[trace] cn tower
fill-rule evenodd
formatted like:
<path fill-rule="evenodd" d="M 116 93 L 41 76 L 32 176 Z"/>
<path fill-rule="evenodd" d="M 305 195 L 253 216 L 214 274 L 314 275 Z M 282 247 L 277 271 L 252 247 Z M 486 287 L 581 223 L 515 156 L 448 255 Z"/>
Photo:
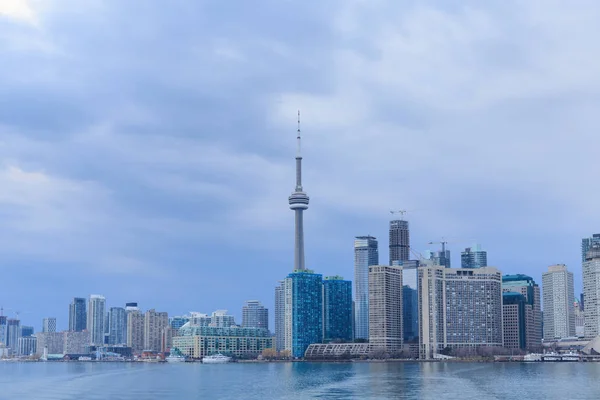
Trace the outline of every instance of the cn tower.
<path fill-rule="evenodd" d="M 290 209 L 295 212 L 295 243 L 294 266 L 294 270 L 305 270 L 304 245 L 303 218 L 303 211 L 308 209 L 309 198 L 302 188 L 302 166 L 301 145 L 300 122 L 300 113 L 298 110 L 297 148 L 296 159 L 296 186 L 294 191 L 289 198 Z"/>

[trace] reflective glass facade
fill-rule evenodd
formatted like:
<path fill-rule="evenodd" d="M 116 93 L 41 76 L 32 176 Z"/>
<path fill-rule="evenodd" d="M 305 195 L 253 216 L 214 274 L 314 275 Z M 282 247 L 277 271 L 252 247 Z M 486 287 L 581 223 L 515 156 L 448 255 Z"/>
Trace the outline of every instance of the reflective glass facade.
<path fill-rule="evenodd" d="M 338 276 L 326 277 L 323 283 L 323 341 L 327 343 L 333 341 L 352 341 L 352 283 Z"/>

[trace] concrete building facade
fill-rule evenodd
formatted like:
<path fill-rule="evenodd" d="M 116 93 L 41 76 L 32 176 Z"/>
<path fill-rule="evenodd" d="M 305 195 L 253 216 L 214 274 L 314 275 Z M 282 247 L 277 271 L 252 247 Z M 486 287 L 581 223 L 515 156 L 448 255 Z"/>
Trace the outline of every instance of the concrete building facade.
<path fill-rule="evenodd" d="M 574 292 L 573 273 L 568 271 L 567 267 L 564 264 L 549 266 L 547 272 L 543 273 L 542 277 L 544 310 L 543 315 L 543 336 L 544 340 L 552 340 L 566 338 L 575 336 L 575 317 L 573 309 L 574 299 L 575 301 Z M 585 292 L 585 282 L 584 284 L 584 294 Z"/>
<path fill-rule="evenodd" d="M 386 266 L 378 265 L 376 266 L 369 266 L 369 344 L 374 348 L 383 350 L 391 354 L 402 350 L 404 333 L 403 324 L 402 268 L 395 266 Z"/>

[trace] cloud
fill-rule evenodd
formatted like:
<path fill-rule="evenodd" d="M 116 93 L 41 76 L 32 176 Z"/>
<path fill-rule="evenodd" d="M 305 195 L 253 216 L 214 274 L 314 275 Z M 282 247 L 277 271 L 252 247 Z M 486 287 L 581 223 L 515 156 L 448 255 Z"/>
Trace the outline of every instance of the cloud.
<path fill-rule="evenodd" d="M 28 0 L 3 0 L 0 4 L 0 17 L 4 17 L 36 26 L 38 24 L 38 20 L 37 15 L 32 6 Z"/>

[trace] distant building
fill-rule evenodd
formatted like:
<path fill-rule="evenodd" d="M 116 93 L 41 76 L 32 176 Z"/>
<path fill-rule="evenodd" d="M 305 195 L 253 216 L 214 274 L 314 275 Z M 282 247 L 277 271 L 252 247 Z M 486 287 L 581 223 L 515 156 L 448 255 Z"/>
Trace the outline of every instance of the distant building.
<path fill-rule="evenodd" d="M 369 343 L 374 348 L 383 350 L 389 353 L 394 353 L 402 350 L 404 332 L 403 325 L 402 268 L 395 266 L 380 266 L 369 266 Z"/>
<path fill-rule="evenodd" d="M 289 274 L 285 281 L 285 349 L 290 351 L 292 357 L 298 358 L 303 357 L 306 350 L 311 343 L 321 343 L 323 332 L 322 309 L 323 304 L 322 299 L 322 275 L 316 274 L 310 270 L 304 269 Z"/>
<path fill-rule="evenodd" d="M 219 353 L 226 355 L 244 358 L 254 358 L 261 354 L 263 350 L 273 348 L 273 339 L 267 330 L 261 328 L 221 327 L 193 326 L 190 322 L 179 329 L 179 336 L 173 337 L 173 347 L 179 349 L 181 353 L 192 358 L 199 359 L 205 356 L 212 355 Z"/>
<path fill-rule="evenodd" d="M 114 345 L 127 343 L 127 317 L 125 309 L 121 307 L 111 307 L 109 311 L 108 324 L 108 344 Z"/>
<path fill-rule="evenodd" d="M 63 350 L 64 354 L 85 354 L 89 352 L 91 337 L 90 332 L 86 331 L 68 331 L 62 332 L 64 343 Z"/>
<path fill-rule="evenodd" d="M 42 356 L 46 351 L 46 354 L 64 354 L 64 334 L 61 332 L 54 332 L 42 333 L 44 332 L 36 334 L 37 341 L 36 346 L 36 354 Z"/>
<path fill-rule="evenodd" d="M 51 332 L 56 332 L 56 318 L 54 317 L 43 318 L 42 331 L 42 332 L 46 333 Z"/>
<path fill-rule="evenodd" d="M 263 328 L 268 330 L 269 326 L 268 325 L 268 309 L 264 307 L 260 301 L 256 300 L 248 300 L 242 309 L 242 327 L 255 328 Z"/>
<path fill-rule="evenodd" d="M 389 224 L 389 264 L 393 265 L 398 262 L 408 261 L 410 257 L 410 244 L 409 225 L 408 221 L 402 220 L 392 220 Z M 377 265 L 377 263 L 369 265 Z"/>
<path fill-rule="evenodd" d="M 33 336 L 28 336 L 26 337 L 20 337 L 18 340 L 18 346 L 17 355 L 22 356 L 27 356 L 35 354 L 36 350 L 37 338 Z"/>
<path fill-rule="evenodd" d="M 583 338 L 585 335 L 585 319 L 584 312 L 582 309 L 580 302 L 577 299 L 574 304 L 575 324 L 576 337 Z"/>
<path fill-rule="evenodd" d="M 11 354 L 15 354 L 18 350 L 18 340 L 21 336 L 20 320 L 8 318 L 7 323 L 6 330 L 7 328 L 7 335 L 6 333 L 7 339 L 6 346 L 11 349 Z"/>
<path fill-rule="evenodd" d="M 90 332 L 91 340 L 90 344 L 98 346 L 104 345 L 104 333 L 105 311 L 105 297 L 100 295 L 90 295 L 88 306 L 87 321 L 87 330 Z"/>
<path fill-rule="evenodd" d="M 600 246 L 600 242 L 594 242 L 589 248 L 582 265 L 583 277 L 583 296 L 585 300 L 584 312 L 584 338 L 593 339 L 600 334 Z M 597 235 L 593 235 L 595 240 Z"/>
<path fill-rule="evenodd" d="M 525 308 L 526 302 L 525 298 L 522 294 L 513 292 L 504 292 L 502 297 L 503 299 L 503 337 L 504 347 L 510 349 L 517 349 L 526 350 L 526 315 Z"/>
<path fill-rule="evenodd" d="M 450 250 L 444 250 L 438 251 L 429 251 L 429 259 L 434 266 L 443 266 L 447 268 L 451 268 L 451 259 Z"/>
<path fill-rule="evenodd" d="M 34 332 L 34 327 L 32 326 L 21 326 L 21 337 L 29 337 L 33 336 Z"/>
<path fill-rule="evenodd" d="M 596 234 L 593 234 L 592 237 L 582 239 L 581 252 L 582 263 L 586 261 L 586 259 L 588 252 L 592 247 L 594 245 L 599 245 L 600 247 L 600 233 Z"/>
<path fill-rule="evenodd" d="M 367 340 L 369 333 L 369 284 L 368 280 L 369 272 L 369 265 L 379 265 L 378 243 L 376 238 L 371 236 L 357 236 L 354 242 L 354 264 L 355 268 L 354 273 L 354 306 L 355 310 L 354 321 L 355 338 Z"/>
<path fill-rule="evenodd" d="M 277 352 L 285 349 L 285 281 L 279 281 L 275 289 L 275 345 Z"/>
<path fill-rule="evenodd" d="M 163 329 L 169 326 L 168 321 L 168 314 L 165 312 L 157 312 L 153 309 L 146 311 L 144 318 L 144 350 L 156 351 L 157 352 L 161 351 L 162 346 L 161 343 Z"/>
<path fill-rule="evenodd" d="M 170 326 L 166 326 L 168 327 L 163 328 L 161 335 L 161 352 L 169 352 L 172 347 L 173 343 L 173 338 L 177 336 L 178 336 L 178 329 L 175 329 Z"/>
<path fill-rule="evenodd" d="M 189 322 L 190 318 L 186 316 L 175 316 L 169 318 L 169 324 L 172 328 L 177 330 L 181 328 L 185 323 Z"/>
<path fill-rule="evenodd" d="M 87 329 L 87 323 L 86 298 L 79 298 L 75 297 L 69 307 L 69 331 L 82 331 Z"/>
<path fill-rule="evenodd" d="M 418 269 L 420 264 L 419 261 L 410 260 L 402 262 L 400 265 L 402 269 L 402 279 L 403 285 L 402 289 L 403 305 L 403 339 L 404 343 L 413 343 L 418 344 L 419 331 L 418 322 Z"/>
<path fill-rule="evenodd" d="M 195 312 L 191 312 L 190 315 L 190 323 L 195 326 L 210 326 L 211 324 L 211 317 L 204 313 Z"/>
<path fill-rule="evenodd" d="M 551 340 L 571 337 L 575 337 L 575 316 L 573 311 L 574 295 L 574 291 L 573 274 L 567 270 L 566 265 L 555 265 L 548 267 L 548 272 L 543 273 L 542 277 L 544 310 L 543 317 L 543 334 L 544 340 Z M 585 289 L 585 277 L 584 279 L 584 291 Z"/>
<path fill-rule="evenodd" d="M 524 296 L 525 302 L 525 336 L 526 344 L 525 349 L 531 352 L 540 352 L 542 344 L 542 316 L 541 307 L 540 288 L 538 284 L 529 276 L 521 274 L 505 275 L 502 278 L 502 286 L 503 292 L 510 292 L 519 293 Z"/>
<path fill-rule="evenodd" d="M 352 282 L 345 280 L 339 276 L 329 276 L 323 280 L 323 343 L 352 341 L 352 322 L 353 318 L 352 309 Z"/>
<path fill-rule="evenodd" d="M 481 246 L 477 244 L 476 246 L 466 248 L 461 254 L 461 268 L 479 268 L 487 266 L 487 251 L 481 250 Z"/>
<path fill-rule="evenodd" d="M 0 315 L 0 346 L 8 344 L 7 343 L 7 317 L 2 315 Z"/>
<path fill-rule="evenodd" d="M 136 354 L 140 354 L 144 349 L 144 316 L 139 309 L 132 307 L 127 307 L 127 346 L 132 348 L 132 351 Z"/>
<path fill-rule="evenodd" d="M 502 312 L 502 280 L 500 271 L 492 267 L 473 269 L 453 269 L 442 266 L 426 266 L 418 268 L 419 308 L 419 333 L 420 358 L 431 359 L 445 348 L 470 351 L 480 347 L 503 347 Z"/>

